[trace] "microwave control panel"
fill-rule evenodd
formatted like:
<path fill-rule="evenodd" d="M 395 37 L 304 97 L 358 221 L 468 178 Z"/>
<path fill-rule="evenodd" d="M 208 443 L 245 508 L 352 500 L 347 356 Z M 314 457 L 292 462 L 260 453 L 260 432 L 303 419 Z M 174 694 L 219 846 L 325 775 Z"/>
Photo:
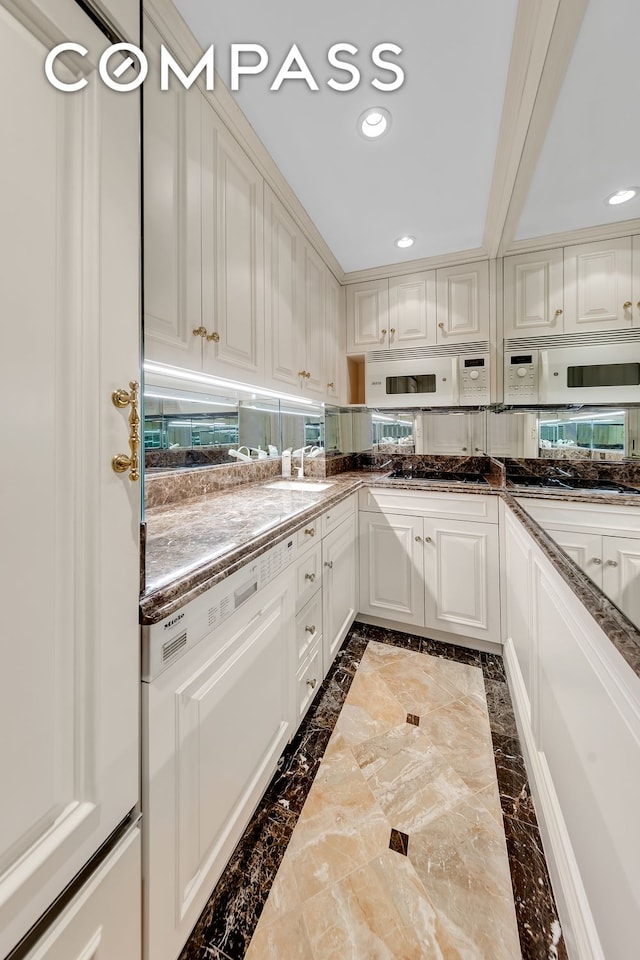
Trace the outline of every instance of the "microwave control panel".
<path fill-rule="evenodd" d="M 489 355 L 469 356 L 459 356 L 459 399 L 460 405 L 484 405 L 490 403 Z"/>
<path fill-rule="evenodd" d="M 504 398 L 504 404 L 522 404 L 537 403 L 539 399 L 539 356 L 536 350 L 505 353 Z"/>

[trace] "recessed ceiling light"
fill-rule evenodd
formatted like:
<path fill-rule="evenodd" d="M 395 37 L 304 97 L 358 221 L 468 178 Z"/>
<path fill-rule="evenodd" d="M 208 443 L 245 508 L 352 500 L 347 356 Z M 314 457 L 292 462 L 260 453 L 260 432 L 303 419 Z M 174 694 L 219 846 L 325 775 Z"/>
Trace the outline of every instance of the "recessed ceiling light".
<path fill-rule="evenodd" d="M 638 193 L 640 188 L 636 187 L 625 187 L 617 191 L 606 198 L 605 202 L 611 205 L 615 205 L 626 202 L 634 198 Z"/>
<path fill-rule="evenodd" d="M 415 237 L 406 235 L 408 236 L 402 236 L 396 239 L 394 242 L 397 247 L 402 249 L 410 247 L 415 243 Z"/>
<path fill-rule="evenodd" d="M 357 124 L 358 132 L 366 139 L 374 139 L 379 137 L 385 133 L 389 129 L 391 122 L 391 115 L 387 110 L 377 107 L 366 109 L 359 117 Z"/>

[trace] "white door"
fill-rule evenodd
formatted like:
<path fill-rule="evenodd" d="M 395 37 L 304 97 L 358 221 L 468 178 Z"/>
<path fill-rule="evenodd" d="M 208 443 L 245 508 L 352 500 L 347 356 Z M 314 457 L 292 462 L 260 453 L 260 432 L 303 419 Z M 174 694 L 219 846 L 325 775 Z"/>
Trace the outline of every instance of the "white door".
<path fill-rule="evenodd" d="M 451 344 L 489 340 L 489 274 L 488 261 L 437 269 L 437 343 L 442 344 Z"/>
<path fill-rule="evenodd" d="M 362 614 L 418 625 L 424 625 L 423 532 L 423 521 L 402 515 L 361 512 L 359 517 L 360 529 L 360 592 L 359 609 Z"/>
<path fill-rule="evenodd" d="M 144 313 L 145 359 L 196 370 L 202 369 L 203 342 L 208 332 L 202 325 L 202 184 L 214 186 L 213 160 L 207 172 L 209 179 L 202 177 L 202 114 L 205 102 L 195 87 L 188 92 L 178 83 L 173 83 L 167 91 L 162 91 L 154 78 L 144 84 L 144 182 L 145 192 L 144 215 Z M 144 49 L 150 65 L 150 74 L 157 79 L 160 69 L 160 45 L 164 40 L 146 16 L 144 22 Z"/>
<path fill-rule="evenodd" d="M 603 536 L 602 586 L 604 591 L 609 597 L 637 627 L 640 627 L 640 540 L 631 538 Z"/>
<path fill-rule="evenodd" d="M 388 347 L 389 307 L 388 279 L 383 279 L 347 285 L 346 292 L 347 334 L 347 354 L 361 354 L 368 351 Z"/>
<path fill-rule="evenodd" d="M 266 377 L 275 386 L 280 388 L 284 385 L 298 390 L 301 382 L 303 347 L 301 340 L 300 321 L 304 299 L 301 268 L 302 250 L 302 235 L 292 219 L 270 188 L 265 186 L 265 343 Z"/>
<path fill-rule="evenodd" d="M 631 263 L 632 241 L 630 237 L 566 247 L 564 250 L 565 332 L 627 328 L 633 324 Z"/>
<path fill-rule="evenodd" d="M 209 334 L 204 344 L 203 365 L 207 373 L 257 385 L 263 382 L 264 370 L 263 180 L 258 171 L 207 103 L 205 109 L 203 139 L 216 142 L 215 181 L 216 187 L 215 208 L 205 201 L 204 210 L 207 224 L 214 223 L 215 243 L 213 250 L 205 232 L 203 243 L 203 274 L 206 278 L 211 256 L 215 264 L 215 277 L 212 291 L 210 283 L 204 285 L 202 322 Z"/>
<path fill-rule="evenodd" d="M 450 520 L 424 519 L 424 532 L 425 625 L 467 636 L 499 641 L 499 585 L 498 530 L 495 524 Z"/>
<path fill-rule="evenodd" d="M 323 576 L 323 618 L 324 640 L 324 672 L 328 670 L 357 612 L 357 516 L 353 514 L 322 540 Z"/>
<path fill-rule="evenodd" d="M 326 383 L 324 368 L 325 284 L 325 268 L 323 262 L 309 244 L 305 242 L 303 250 L 304 295 L 302 323 L 302 342 L 304 346 L 304 391 L 320 399 L 325 395 Z"/>
<path fill-rule="evenodd" d="M 586 532 L 575 532 L 551 526 L 545 528 L 552 538 L 575 563 L 601 588 L 603 583 L 602 536 Z M 635 541 L 640 545 L 640 541 Z"/>
<path fill-rule="evenodd" d="M 345 351 L 344 336 L 344 290 L 329 270 L 325 270 L 325 341 L 324 346 L 325 396 L 331 402 L 340 403 L 342 399 L 342 388 L 344 377 L 344 355 Z"/>
<path fill-rule="evenodd" d="M 3 121 L 3 182 L 0 229 L 3 386 L 14 405 L 3 432 L 4 472 L 0 527 L 8 555 L 1 580 L 4 640 L 3 689 L 0 699 L 2 793 L 0 825 L 0 956 L 8 952 L 138 801 L 138 619 L 140 483 L 112 470 L 112 456 L 129 452 L 128 409 L 116 409 L 111 393 L 139 379 L 139 93 L 115 93 L 98 79 L 96 59 L 109 41 L 72 0 L 22 0 L 0 9 L 0 57 L 11 84 L 2 84 L 0 111 Z M 91 52 L 54 66 L 58 79 L 73 82 L 84 76 L 89 84 L 77 93 L 61 93 L 46 81 L 43 66 L 48 50 L 64 40 L 80 43 Z"/>
<path fill-rule="evenodd" d="M 404 276 L 389 278 L 389 344 L 391 348 L 432 345 L 436 343 L 436 271 L 432 270 Z"/>
<path fill-rule="evenodd" d="M 523 254 L 504 258 L 504 334 L 505 338 L 562 333 L 564 328 L 563 313 L 563 254 L 562 247 L 554 250 Z"/>

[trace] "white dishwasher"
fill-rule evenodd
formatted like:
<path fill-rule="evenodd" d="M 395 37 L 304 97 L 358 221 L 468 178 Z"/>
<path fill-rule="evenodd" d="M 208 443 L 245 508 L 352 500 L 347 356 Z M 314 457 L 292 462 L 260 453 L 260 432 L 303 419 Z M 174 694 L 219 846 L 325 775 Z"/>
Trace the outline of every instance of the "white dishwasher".
<path fill-rule="evenodd" d="M 296 551 L 295 534 L 236 572 L 159 623 L 143 628 L 142 741 L 143 903 L 144 955 L 147 960 L 176 960 L 197 919 L 276 768 L 276 764 L 293 730 L 295 714 L 293 673 L 294 631 L 294 576 L 291 564 Z"/>

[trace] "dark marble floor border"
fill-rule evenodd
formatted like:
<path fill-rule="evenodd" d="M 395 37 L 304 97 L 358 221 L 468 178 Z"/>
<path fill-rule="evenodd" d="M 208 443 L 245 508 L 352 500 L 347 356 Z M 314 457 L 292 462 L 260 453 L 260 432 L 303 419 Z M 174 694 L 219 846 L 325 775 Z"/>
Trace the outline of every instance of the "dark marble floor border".
<path fill-rule="evenodd" d="M 523 960 L 567 960 L 563 938 L 558 941 L 559 923 L 517 732 L 502 657 L 371 625 L 354 623 L 299 731 L 283 753 L 278 769 L 185 946 L 178 960 L 243 960 L 292 833 L 318 769 L 353 678 L 370 639 L 480 667 L 483 673 L 519 933 Z"/>

